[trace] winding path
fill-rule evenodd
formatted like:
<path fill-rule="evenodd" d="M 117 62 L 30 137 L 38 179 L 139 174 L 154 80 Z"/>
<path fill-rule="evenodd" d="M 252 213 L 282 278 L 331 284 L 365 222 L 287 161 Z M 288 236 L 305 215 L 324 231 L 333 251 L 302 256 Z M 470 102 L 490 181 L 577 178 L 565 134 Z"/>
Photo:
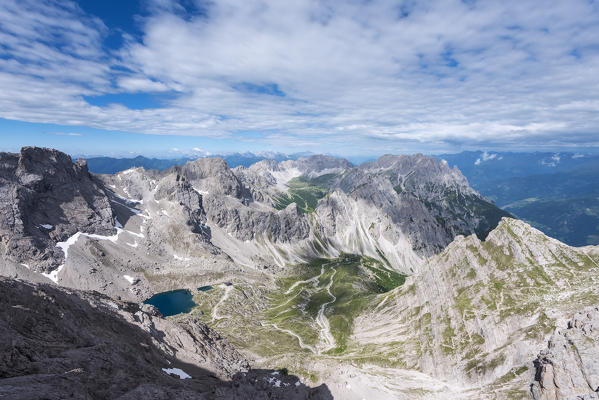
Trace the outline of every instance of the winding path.
<path fill-rule="evenodd" d="M 310 350 L 313 354 L 320 354 L 329 350 L 336 346 L 336 342 L 334 337 L 331 332 L 329 320 L 325 315 L 325 311 L 327 306 L 335 302 L 338 299 L 332 294 L 331 290 L 337 270 L 333 268 L 333 272 L 330 277 L 326 290 L 331 299 L 321 305 L 316 317 L 315 321 L 320 330 L 319 335 L 321 342 L 315 347 L 305 344 L 300 336 L 290 330 L 281 328 L 273 323 L 267 324 L 278 330 L 297 338 L 301 348 Z M 317 288 L 321 277 L 325 274 L 325 267 L 331 263 L 324 263 L 321 267 L 320 274 L 308 279 L 296 282 L 284 292 L 285 296 L 291 294 L 295 288 L 303 284 L 313 283 L 313 287 Z M 276 307 L 277 308 L 285 306 L 301 292 L 301 290 L 286 301 L 286 302 Z M 213 311 L 213 322 L 215 318 L 217 305 Z M 283 310 L 277 315 L 281 315 L 288 310 Z M 227 294 L 224 295 L 219 304 L 225 299 Z"/>
<path fill-rule="evenodd" d="M 290 330 L 286 329 L 279 328 L 276 324 L 272 323 L 268 325 L 270 325 L 274 327 L 276 329 L 280 331 L 295 337 L 298 341 L 301 348 L 310 350 L 312 353 L 316 354 L 317 352 L 315 348 L 309 345 L 305 344 L 300 336 Z"/>
<path fill-rule="evenodd" d="M 315 282 L 314 283 L 315 288 L 319 279 L 324 273 L 324 269 L 327 264 L 328 266 L 328 263 L 326 263 L 321 266 L 321 270 L 320 274 L 309 279 L 295 282 L 284 294 L 290 294 L 298 285 L 311 282 Z"/>
<path fill-rule="evenodd" d="M 323 338 L 325 346 L 319 353 L 325 352 L 335 347 L 336 346 L 336 342 L 330 330 L 330 325 L 328 320 L 324 313 L 326 306 L 335 302 L 337 297 L 332 294 L 331 289 L 333 282 L 334 277 L 337 271 L 335 268 L 326 289 L 328 293 L 332 298 L 332 300 L 322 304 L 320 309 L 317 315 L 316 322 L 321 328 L 321 337 Z"/>
<path fill-rule="evenodd" d="M 222 284 L 224 285 L 220 285 L 220 287 L 224 287 L 225 291 L 225 292 L 219 301 L 215 306 L 212 311 L 212 322 L 216 321 L 214 320 L 225 318 L 223 317 L 218 315 L 217 311 L 220 305 L 228 298 L 230 293 L 233 288 L 233 286 L 226 285 Z"/>

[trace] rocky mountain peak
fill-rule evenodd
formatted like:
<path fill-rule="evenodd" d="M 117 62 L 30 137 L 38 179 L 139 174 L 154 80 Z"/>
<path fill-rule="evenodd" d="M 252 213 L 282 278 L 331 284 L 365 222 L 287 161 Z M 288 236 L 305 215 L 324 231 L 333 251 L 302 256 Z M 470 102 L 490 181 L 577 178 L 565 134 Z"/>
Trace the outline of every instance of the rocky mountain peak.
<path fill-rule="evenodd" d="M 184 177 L 193 187 L 202 192 L 215 194 L 228 195 L 238 198 L 242 198 L 247 194 L 242 184 L 222 158 L 200 158 L 186 163 L 183 167 L 176 166 L 166 172 L 166 174 L 173 172 L 177 173 Z"/>
<path fill-rule="evenodd" d="M 321 172 L 328 169 L 348 169 L 354 166 L 347 160 L 326 155 L 314 155 L 308 158 L 301 158 L 297 160 L 296 164 L 303 170 L 307 173 L 314 172 Z"/>

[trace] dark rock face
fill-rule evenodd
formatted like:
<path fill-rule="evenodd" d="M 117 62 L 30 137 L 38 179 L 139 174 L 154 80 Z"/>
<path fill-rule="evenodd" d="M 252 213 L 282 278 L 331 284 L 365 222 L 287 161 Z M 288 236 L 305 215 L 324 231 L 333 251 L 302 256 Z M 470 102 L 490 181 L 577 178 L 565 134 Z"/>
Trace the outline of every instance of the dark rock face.
<path fill-rule="evenodd" d="M 301 215 L 296 205 L 292 204 L 280 211 L 263 211 L 241 206 L 234 200 L 224 197 L 208 195 L 204 199 L 208 219 L 220 227 L 228 230 L 237 238 L 241 240 L 251 240 L 263 234 L 274 242 L 287 242 L 308 238 L 310 227 L 305 216 Z"/>
<path fill-rule="evenodd" d="M 541 352 L 535 362 L 536 370 L 535 380 L 531 386 L 531 395 L 534 400 L 569 400 L 582 399 L 586 400 L 599 399 L 599 308 L 593 307 L 576 314 L 569 322 L 567 329 L 558 331 L 551 337 L 547 348 Z"/>
<path fill-rule="evenodd" d="M 179 175 L 169 175 L 162 180 L 160 185 L 157 189 L 155 198 L 158 200 L 165 199 L 177 203 L 181 206 L 186 220 L 186 224 L 190 227 L 192 232 L 199 235 L 207 241 L 210 239 L 210 231 L 206 224 L 206 217 L 202 202 L 202 196 L 197 192 L 193 188 L 185 179 Z"/>
<path fill-rule="evenodd" d="M 247 361 L 229 344 L 216 333 L 200 322 L 192 320 L 179 324 L 162 319 L 154 308 L 116 301 L 95 293 L 67 291 L 51 285 L 36 285 L 0 277 L 0 398 L 21 399 L 171 399 L 332 399 L 325 385 L 314 389 L 295 383 L 299 380 L 291 375 L 283 377 L 275 371 L 249 371 Z M 166 372 L 162 369 L 178 368 L 192 377 L 186 380 Z"/>
<path fill-rule="evenodd" d="M 56 247 L 56 243 L 64 240 L 79 231 L 104 235 L 114 234 L 114 219 L 110 204 L 102 186 L 88 171 L 85 161 L 79 160 L 74 163 L 68 155 L 55 150 L 30 147 L 24 147 L 19 154 L 0 153 L 0 251 L 4 257 L 18 263 L 32 263 L 35 268 L 41 271 L 50 271 L 64 261 L 63 251 Z"/>
<path fill-rule="evenodd" d="M 374 161 L 349 170 L 332 183 L 332 189 L 338 189 L 356 199 L 364 200 L 385 213 L 409 237 L 415 251 L 423 256 L 429 256 L 442 250 L 458 235 L 469 235 L 475 232 L 482 240 L 498 224 L 502 217 L 512 217 L 509 213 L 505 212 L 486 200 L 470 187 L 467 180 L 456 167 L 452 169 L 444 162 L 439 162 L 432 158 L 420 154 L 411 156 L 404 155 L 400 156 L 385 155 Z M 336 204 L 331 204 L 331 209 L 334 213 Z"/>

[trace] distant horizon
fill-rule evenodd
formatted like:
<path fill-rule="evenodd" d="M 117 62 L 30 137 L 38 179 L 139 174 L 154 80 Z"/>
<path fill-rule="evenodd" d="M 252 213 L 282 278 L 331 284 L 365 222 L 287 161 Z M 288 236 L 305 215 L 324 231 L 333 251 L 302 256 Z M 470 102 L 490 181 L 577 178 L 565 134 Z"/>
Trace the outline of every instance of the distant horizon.
<path fill-rule="evenodd" d="M 549 156 L 552 155 L 570 155 L 574 159 L 578 155 L 590 157 L 599 155 L 598 149 L 592 149 L 596 151 L 534 151 L 496 150 L 470 149 L 452 152 L 447 152 L 427 153 L 423 152 L 395 153 L 390 152 L 378 154 L 359 156 L 347 156 L 323 152 L 319 153 L 307 151 L 301 151 L 290 153 L 266 150 L 262 151 L 236 151 L 209 153 L 192 152 L 188 153 L 168 153 L 163 155 L 129 154 L 118 155 L 83 153 L 73 153 L 51 146 L 24 145 L 17 149 L 13 150 L 5 150 L 0 147 L 0 152 L 5 152 L 18 153 L 22 147 L 42 147 L 55 149 L 69 155 L 73 159 L 83 158 L 83 159 L 106 158 L 128 160 L 139 158 L 162 160 L 192 160 L 200 158 L 217 158 L 236 155 L 257 158 L 269 159 L 285 157 L 293 159 L 323 155 L 341 159 L 345 159 L 356 165 L 361 163 L 375 160 L 386 155 L 393 155 L 393 156 L 422 154 L 426 156 L 434 157 L 446 155 L 457 155 L 468 153 L 485 155 L 482 159 L 487 160 L 488 155 L 493 156 L 488 158 L 489 161 L 495 159 L 494 154 L 540 154 Z"/>
<path fill-rule="evenodd" d="M 498 145 L 478 143 L 470 146 L 413 142 L 408 145 L 401 142 L 387 142 L 385 148 L 360 147 L 350 143 L 347 147 L 323 146 L 318 143 L 302 146 L 290 146 L 283 143 L 278 146 L 266 146 L 260 141 L 225 138 L 211 138 L 192 136 L 147 134 L 112 131 L 108 132 L 90 128 L 74 129 L 70 127 L 7 120 L 0 118 L 0 151 L 17 152 L 22 147 L 31 146 L 55 148 L 71 155 L 94 157 L 104 156 L 118 158 L 131 158 L 139 155 L 151 158 L 176 158 L 194 156 L 198 154 L 213 154 L 254 153 L 271 152 L 291 155 L 300 153 L 327 154 L 343 158 L 375 158 L 384 154 L 416 154 L 420 153 L 429 155 L 446 154 L 456 154 L 467 151 L 484 151 L 526 153 L 572 153 L 599 154 L 599 145 L 595 146 L 562 145 L 558 146 L 548 143 L 544 146 L 535 145 Z M 317 150 L 322 147 L 339 149 L 336 152 L 325 152 Z"/>

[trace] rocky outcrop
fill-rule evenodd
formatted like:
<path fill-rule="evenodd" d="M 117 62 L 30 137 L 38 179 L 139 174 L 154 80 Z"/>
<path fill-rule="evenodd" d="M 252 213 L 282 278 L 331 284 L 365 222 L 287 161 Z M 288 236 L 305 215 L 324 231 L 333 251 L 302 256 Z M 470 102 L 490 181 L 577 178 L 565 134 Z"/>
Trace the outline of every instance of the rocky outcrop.
<path fill-rule="evenodd" d="M 289 242 L 293 240 L 301 240 L 308 237 L 310 229 L 307 219 L 299 211 L 296 205 L 292 204 L 283 210 L 278 211 L 268 210 L 261 210 L 240 206 L 234 199 L 207 195 L 204 200 L 208 219 L 215 224 L 236 238 L 243 241 L 250 241 L 256 238 L 264 238 L 273 242 Z"/>
<path fill-rule="evenodd" d="M 192 186 L 201 192 L 223 195 L 228 195 L 240 199 L 246 199 L 248 193 L 237 177 L 233 173 L 224 160 L 219 158 L 201 158 L 194 161 L 186 163 L 183 167 L 174 167 L 165 174 L 174 173 L 179 174 L 192 184 Z"/>
<path fill-rule="evenodd" d="M 17 263 L 29 264 L 38 271 L 49 272 L 64 262 L 64 252 L 55 245 L 79 231 L 92 234 L 108 235 L 114 234 L 115 221 L 111 207 L 102 184 L 89 173 L 84 159 L 73 162 L 69 156 L 56 150 L 31 147 L 24 147 L 19 154 L 7 153 L 0 153 L 0 251 L 3 257 Z"/>
<path fill-rule="evenodd" d="M 162 179 L 156 189 L 154 198 L 159 201 L 165 199 L 180 206 L 186 223 L 190 227 L 192 232 L 203 236 L 207 242 L 210 239 L 209 230 L 206 224 L 206 218 L 205 211 L 202 204 L 202 197 L 185 178 L 179 175 L 168 175 Z"/>
<path fill-rule="evenodd" d="M 411 156 L 384 155 L 372 163 L 362 164 L 354 173 L 346 174 L 340 184 L 345 190 L 370 201 L 379 208 L 385 211 L 410 239 L 416 252 L 422 255 L 428 256 L 440 252 L 458 235 L 467 236 L 475 232 L 482 240 L 498 224 L 502 217 L 509 217 L 510 214 L 499 209 L 481 196 L 469 186 L 467 180 L 455 166 L 452 170 L 445 161 L 438 162 L 433 158 L 419 154 Z"/>
<path fill-rule="evenodd" d="M 599 399 L 599 307 L 592 307 L 578 313 L 569 321 L 566 329 L 561 329 L 554 334 L 549 341 L 547 349 L 541 351 L 535 363 L 536 371 L 535 380 L 531 386 L 531 395 L 534 400 L 570 400 L 581 399 L 586 400 Z"/>
<path fill-rule="evenodd" d="M 248 363 L 235 349 L 216 333 L 200 322 L 192 319 L 179 324 L 164 319 L 151 307 L 117 301 L 94 293 L 68 291 L 49 285 L 36 285 L 0 277 L 0 357 L 0 397 L 15 399 L 135 399 L 139 398 L 156 399 L 331 399 L 326 386 L 313 389 L 301 384 L 295 376 L 284 376 L 274 371 L 250 371 Z"/>

